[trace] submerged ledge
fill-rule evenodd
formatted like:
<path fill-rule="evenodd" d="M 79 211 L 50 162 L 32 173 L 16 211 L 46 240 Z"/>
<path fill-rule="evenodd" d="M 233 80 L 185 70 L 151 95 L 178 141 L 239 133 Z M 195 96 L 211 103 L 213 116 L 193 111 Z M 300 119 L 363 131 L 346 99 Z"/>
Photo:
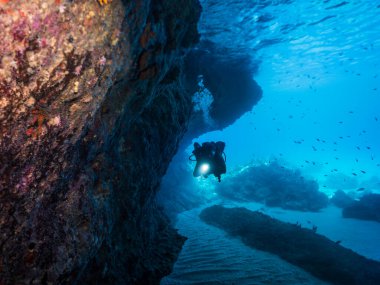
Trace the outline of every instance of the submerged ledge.
<path fill-rule="evenodd" d="M 215 226 L 224 230 L 232 236 L 238 237 L 248 246 L 277 255 L 290 263 L 300 267 L 320 279 L 335 284 L 347 285 L 354 284 L 380 284 L 380 263 L 366 258 L 311 230 L 292 224 L 279 221 L 259 212 L 253 212 L 243 208 L 225 208 L 221 206 L 212 206 L 202 211 L 200 215 L 201 219 L 207 223 Z"/>

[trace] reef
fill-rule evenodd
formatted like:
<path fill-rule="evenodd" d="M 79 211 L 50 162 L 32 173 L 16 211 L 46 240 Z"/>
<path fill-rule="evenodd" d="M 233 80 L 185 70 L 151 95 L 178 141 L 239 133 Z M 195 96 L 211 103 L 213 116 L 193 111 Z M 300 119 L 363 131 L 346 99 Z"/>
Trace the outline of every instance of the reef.
<path fill-rule="evenodd" d="M 301 174 L 299 170 L 294 170 L 286 168 L 275 162 L 268 164 L 264 164 L 257 166 L 246 166 L 242 171 L 226 177 L 222 183 L 216 188 L 219 194 L 227 198 L 240 201 L 254 201 L 263 203 L 270 207 L 280 207 L 286 209 L 305 211 L 317 211 L 328 205 L 328 198 L 324 193 L 320 192 L 317 182 L 304 178 Z"/>
<path fill-rule="evenodd" d="M 183 58 L 189 48 L 198 41 L 197 23 L 201 9 L 197 0 L 159 1 L 142 0 L 136 1 L 95 1 L 36 0 L 32 1 L 0 1 L 0 10 L 0 177 L 0 284 L 159 284 L 160 278 L 169 273 L 185 239 L 170 227 L 166 217 L 156 204 L 155 197 L 160 181 L 177 149 L 188 123 L 192 110 L 191 94 L 184 89 L 183 76 Z"/>
<path fill-rule="evenodd" d="M 344 218 L 353 218 L 363 220 L 370 220 L 380 222 L 380 194 L 367 194 L 362 197 L 359 201 L 354 201 L 350 204 L 343 208 L 342 213 Z"/>
<path fill-rule="evenodd" d="M 353 204 L 354 203 L 354 199 L 353 199 L 349 196 L 342 190 L 337 190 L 334 194 L 334 195 L 330 200 L 334 205 L 340 208 L 344 208 L 349 206 Z"/>
<path fill-rule="evenodd" d="M 243 243 L 253 248 L 271 253 L 277 255 L 281 258 L 290 263 L 296 265 L 320 279 L 338 285 L 371 285 L 380 284 L 380 263 L 366 258 L 356 253 L 349 249 L 342 247 L 339 243 L 332 241 L 310 229 L 303 228 L 298 225 L 281 222 L 266 215 L 260 212 L 253 212 L 243 208 L 225 208 L 221 206 L 213 206 L 203 210 L 200 215 L 201 219 L 207 223 L 222 229 L 232 236 L 240 238 Z"/>

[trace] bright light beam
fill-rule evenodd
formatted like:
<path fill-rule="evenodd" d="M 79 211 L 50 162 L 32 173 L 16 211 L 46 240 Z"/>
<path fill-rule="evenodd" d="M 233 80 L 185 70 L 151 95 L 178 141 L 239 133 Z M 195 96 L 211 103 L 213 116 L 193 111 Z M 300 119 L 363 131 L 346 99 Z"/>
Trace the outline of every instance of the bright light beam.
<path fill-rule="evenodd" d="M 207 163 L 205 163 L 200 166 L 200 170 L 202 174 L 206 174 L 210 168 L 210 165 Z"/>

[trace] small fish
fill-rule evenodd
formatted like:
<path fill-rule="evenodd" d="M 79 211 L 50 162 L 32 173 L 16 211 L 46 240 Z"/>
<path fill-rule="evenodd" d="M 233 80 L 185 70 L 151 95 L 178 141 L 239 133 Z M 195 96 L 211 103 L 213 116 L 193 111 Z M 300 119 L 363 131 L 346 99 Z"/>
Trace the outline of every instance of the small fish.
<path fill-rule="evenodd" d="M 377 117 L 374 118 L 376 122 L 377 120 L 378 122 L 378 118 Z"/>
<path fill-rule="evenodd" d="M 366 147 L 368 150 L 372 148 L 369 146 Z"/>
<path fill-rule="evenodd" d="M 311 147 L 314 149 L 312 150 L 317 151 L 317 149 L 313 146 Z"/>
<path fill-rule="evenodd" d="M 364 174 L 366 174 L 366 171 L 362 170 L 360 171 Z"/>
<path fill-rule="evenodd" d="M 360 188 L 358 188 L 357 191 L 364 191 L 366 189 L 362 187 Z"/>
<path fill-rule="evenodd" d="M 313 160 L 312 164 L 315 165 L 316 164 Z"/>
<path fill-rule="evenodd" d="M 359 150 L 360 150 L 360 147 L 358 146 L 355 147 Z"/>
<path fill-rule="evenodd" d="M 343 137 L 341 136 L 338 138 L 343 139 Z"/>
<path fill-rule="evenodd" d="M 356 159 L 355 159 L 357 163 L 358 161 L 357 157 Z"/>
<path fill-rule="evenodd" d="M 307 163 L 309 163 L 309 161 L 307 160 L 304 161 Z"/>
<path fill-rule="evenodd" d="M 355 113 L 353 111 L 349 111 L 350 115 L 351 114 Z"/>
<path fill-rule="evenodd" d="M 352 173 L 352 175 L 357 176 L 357 174 L 356 173 Z"/>
<path fill-rule="evenodd" d="M 337 122 L 340 124 L 341 124 L 344 122 L 342 121 Z"/>

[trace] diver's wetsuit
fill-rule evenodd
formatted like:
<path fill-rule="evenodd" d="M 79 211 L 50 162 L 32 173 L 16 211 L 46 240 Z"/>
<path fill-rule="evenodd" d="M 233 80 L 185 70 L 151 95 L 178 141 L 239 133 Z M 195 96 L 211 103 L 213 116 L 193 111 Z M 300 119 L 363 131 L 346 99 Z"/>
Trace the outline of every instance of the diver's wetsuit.
<path fill-rule="evenodd" d="M 225 161 L 222 156 L 225 147 L 225 143 L 220 141 L 219 141 L 217 142 L 216 143 L 216 151 L 214 157 L 214 174 L 218 179 L 219 183 L 221 180 L 221 174 L 227 173 L 226 172 L 226 166 Z"/>
<path fill-rule="evenodd" d="M 194 148 L 193 153 L 196 158 L 197 163 L 194 169 L 193 176 L 197 177 L 202 175 L 201 170 L 201 165 L 205 163 L 209 164 L 210 169 L 207 174 L 203 174 L 206 178 L 210 174 L 214 174 L 215 177 L 217 177 L 220 183 L 221 175 L 222 174 L 226 173 L 226 166 L 225 161 L 222 156 L 224 149 L 226 143 L 220 141 L 216 142 L 204 142 L 201 147 L 199 143 L 194 143 Z"/>

